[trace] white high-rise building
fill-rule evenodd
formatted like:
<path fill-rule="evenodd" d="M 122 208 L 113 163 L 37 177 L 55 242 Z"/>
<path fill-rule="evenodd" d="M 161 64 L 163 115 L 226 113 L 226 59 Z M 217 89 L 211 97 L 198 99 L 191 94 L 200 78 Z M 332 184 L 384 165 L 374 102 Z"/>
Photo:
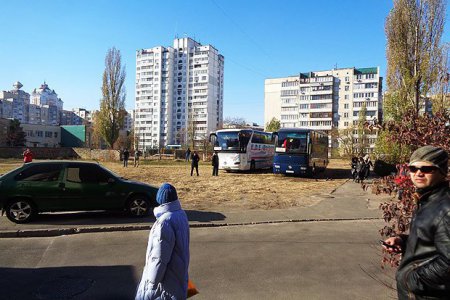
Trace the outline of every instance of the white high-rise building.
<path fill-rule="evenodd" d="M 30 102 L 31 104 L 39 106 L 41 111 L 40 116 L 40 122 L 37 124 L 48 125 L 60 125 L 60 115 L 63 109 L 63 102 L 58 96 L 55 90 L 51 90 L 45 82 L 38 89 L 34 89 L 32 93 Z"/>
<path fill-rule="evenodd" d="M 305 73 L 293 76 L 265 80 L 265 125 L 274 118 L 279 119 L 282 127 L 302 127 L 330 132 L 332 128 L 343 129 L 358 125 L 359 112 L 365 104 L 366 108 L 366 120 L 372 122 L 376 120 L 381 121 L 382 115 L 382 79 L 379 72 L 379 67 L 369 68 L 344 68 Z M 367 136 L 370 146 L 366 151 L 371 152 L 374 146 L 376 135 Z"/>
<path fill-rule="evenodd" d="M 136 84 L 135 107 L 135 133 L 140 149 L 158 148 L 171 144 L 190 144 L 193 138 L 197 144 L 207 138 L 210 132 L 214 131 L 223 123 L 223 90 L 224 58 L 212 45 L 202 45 L 190 38 L 176 38 L 172 47 L 159 46 L 154 48 L 138 50 L 136 54 Z"/>

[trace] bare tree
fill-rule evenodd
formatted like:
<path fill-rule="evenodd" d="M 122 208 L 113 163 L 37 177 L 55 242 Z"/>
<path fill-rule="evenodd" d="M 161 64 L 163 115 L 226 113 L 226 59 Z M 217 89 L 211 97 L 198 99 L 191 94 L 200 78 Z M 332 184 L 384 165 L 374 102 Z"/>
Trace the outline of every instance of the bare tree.
<path fill-rule="evenodd" d="M 226 127 L 233 128 L 243 128 L 246 126 L 246 122 L 244 118 L 238 117 L 226 117 L 223 122 L 224 128 Z"/>
<path fill-rule="evenodd" d="M 100 104 L 100 110 L 97 116 L 98 127 L 99 134 L 110 148 L 112 148 L 119 135 L 119 129 L 123 126 L 124 118 L 126 113 L 124 104 L 126 96 L 124 84 L 126 75 L 125 70 L 121 64 L 121 52 L 114 47 L 109 49 L 105 59 L 105 69 L 103 74 L 102 97 Z"/>

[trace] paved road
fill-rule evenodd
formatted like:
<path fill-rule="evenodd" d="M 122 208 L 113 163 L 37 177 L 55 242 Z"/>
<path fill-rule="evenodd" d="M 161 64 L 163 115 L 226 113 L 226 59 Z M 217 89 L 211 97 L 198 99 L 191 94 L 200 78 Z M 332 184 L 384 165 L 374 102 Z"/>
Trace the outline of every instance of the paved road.
<path fill-rule="evenodd" d="M 201 293 L 193 299 L 383 299 L 393 299 L 395 295 L 389 287 L 393 283 L 392 274 L 379 268 L 380 249 L 376 242 L 379 238 L 377 231 L 383 223 L 378 220 L 357 221 L 333 221 L 271 224 L 191 229 L 191 257 L 190 276 L 197 285 Z M 36 238 L 4 238 L 0 240 L 0 299 L 131 299 L 141 275 L 146 247 L 148 231 L 88 233 L 64 236 Z"/>

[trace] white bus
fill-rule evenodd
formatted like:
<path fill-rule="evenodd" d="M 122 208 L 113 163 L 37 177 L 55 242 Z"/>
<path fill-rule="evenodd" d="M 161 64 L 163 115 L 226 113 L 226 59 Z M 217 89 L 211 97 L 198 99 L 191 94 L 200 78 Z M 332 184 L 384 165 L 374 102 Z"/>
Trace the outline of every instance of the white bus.
<path fill-rule="evenodd" d="M 210 138 L 214 146 L 214 150 L 218 151 L 219 159 L 219 169 L 227 171 L 249 170 L 264 169 L 268 169 L 272 168 L 274 153 L 274 141 L 271 133 L 249 129 L 223 129 L 210 134 Z"/>

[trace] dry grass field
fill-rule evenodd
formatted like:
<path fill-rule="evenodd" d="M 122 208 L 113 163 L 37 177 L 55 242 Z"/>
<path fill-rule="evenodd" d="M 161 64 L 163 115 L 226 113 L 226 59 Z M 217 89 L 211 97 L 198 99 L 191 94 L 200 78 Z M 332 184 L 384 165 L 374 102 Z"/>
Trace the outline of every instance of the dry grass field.
<path fill-rule="evenodd" d="M 183 161 L 145 161 L 139 168 L 134 168 L 131 160 L 129 167 L 125 168 L 118 162 L 105 162 L 101 164 L 125 178 L 144 182 L 158 186 L 164 182 L 168 182 L 174 185 L 185 209 L 206 210 L 219 210 L 261 209 L 284 208 L 298 206 L 308 206 L 316 204 L 320 200 L 320 196 L 328 194 L 344 183 L 349 178 L 350 168 L 348 161 L 342 160 L 331 160 L 327 170 L 323 173 L 319 174 L 316 179 L 293 177 L 273 174 L 267 171 L 254 173 L 227 173 L 219 170 L 219 177 L 212 177 L 212 167 L 206 163 L 201 163 L 199 167 L 200 176 L 190 176 L 190 164 Z M 0 175 L 22 164 L 16 160 L 0 160 Z"/>

